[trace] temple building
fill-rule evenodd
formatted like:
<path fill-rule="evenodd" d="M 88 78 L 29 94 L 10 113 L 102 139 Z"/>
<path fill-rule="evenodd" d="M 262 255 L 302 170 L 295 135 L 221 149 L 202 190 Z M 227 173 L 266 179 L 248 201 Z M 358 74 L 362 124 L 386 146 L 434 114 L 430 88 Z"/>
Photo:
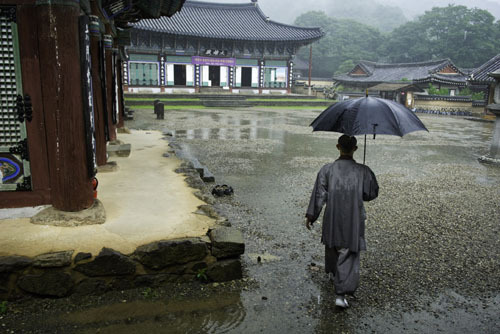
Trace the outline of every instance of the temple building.
<path fill-rule="evenodd" d="M 176 15 L 171 18 L 145 19 L 134 24 L 131 33 L 131 45 L 126 48 L 127 59 L 123 68 L 125 83 L 124 90 L 129 92 L 180 93 L 211 92 L 256 93 L 291 93 L 294 65 L 294 58 L 299 48 L 320 39 L 324 34 L 320 28 L 307 28 L 283 24 L 270 20 L 260 9 L 256 0 L 242 4 L 233 4 L 211 3 L 187 0 L 183 7 L 181 15 Z"/>
<path fill-rule="evenodd" d="M 449 90 L 451 97 L 458 95 L 459 91 L 466 86 L 467 73 L 457 67 L 448 59 L 443 59 L 423 62 L 409 63 L 397 63 L 391 64 L 379 63 L 368 61 L 361 61 L 348 73 L 334 76 L 333 79 L 336 85 L 341 85 L 349 92 L 359 92 L 363 93 L 367 90 L 372 92 L 377 91 L 383 97 L 395 100 L 412 109 L 415 105 L 415 98 L 418 93 L 427 91 L 430 83 L 438 89 L 445 88 Z"/>
<path fill-rule="evenodd" d="M 494 77 L 489 74 L 499 70 L 500 70 L 500 53 L 477 68 L 473 70 L 468 79 L 469 84 L 476 87 L 483 88 L 486 93 L 485 102 L 485 106 L 494 103 L 494 92 L 496 81 Z"/>

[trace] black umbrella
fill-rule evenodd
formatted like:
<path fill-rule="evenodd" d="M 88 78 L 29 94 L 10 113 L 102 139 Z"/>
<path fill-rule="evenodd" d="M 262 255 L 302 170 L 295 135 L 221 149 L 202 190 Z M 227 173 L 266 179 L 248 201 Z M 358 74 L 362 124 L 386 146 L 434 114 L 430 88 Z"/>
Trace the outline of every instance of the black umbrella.
<path fill-rule="evenodd" d="M 332 105 L 325 110 L 309 125 L 313 127 L 313 131 L 329 131 L 343 133 L 351 136 L 360 135 L 365 135 L 364 164 L 366 155 L 366 134 L 373 134 L 375 139 L 376 134 L 396 135 L 402 137 L 406 134 L 412 132 L 422 130 L 428 131 L 426 127 L 414 113 L 404 106 L 396 102 L 390 100 L 379 98 L 366 96 L 366 97 L 349 100 Z"/>

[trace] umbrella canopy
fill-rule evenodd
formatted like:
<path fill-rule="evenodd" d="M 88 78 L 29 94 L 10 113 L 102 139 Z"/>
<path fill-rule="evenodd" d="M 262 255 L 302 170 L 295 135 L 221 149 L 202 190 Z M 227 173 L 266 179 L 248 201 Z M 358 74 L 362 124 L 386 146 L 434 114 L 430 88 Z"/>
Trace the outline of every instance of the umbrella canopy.
<path fill-rule="evenodd" d="M 357 135 L 378 134 L 396 135 L 401 137 L 408 133 L 421 130 L 428 131 L 426 127 L 414 113 L 404 106 L 396 102 L 385 99 L 373 97 L 363 97 L 334 104 L 322 112 L 311 124 L 313 131 L 327 131 L 338 132 L 353 136 Z"/>

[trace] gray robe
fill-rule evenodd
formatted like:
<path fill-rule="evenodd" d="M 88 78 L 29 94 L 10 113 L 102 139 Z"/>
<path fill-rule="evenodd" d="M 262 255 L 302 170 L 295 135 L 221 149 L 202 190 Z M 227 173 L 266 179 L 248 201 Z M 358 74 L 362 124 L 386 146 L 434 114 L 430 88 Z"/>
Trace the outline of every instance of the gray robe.
<path fill-rule="evenodd" d="M 318 173 L 317 178 L 311 197 L 306 216 L 312 221 L 317 220 L 325 203 L 326 207 L 323 219 L 322 234 L 322 243 L 328 247 L 347 248 L 354 253 L 367 248 L 364 237 L 366 215 L 363 202 L 375 199 L 378 195 L 379 188 L 374 174 L 369 167 L 357 163 L 353 160 L 342 157 L 334 162 L 324 165 Z"/>

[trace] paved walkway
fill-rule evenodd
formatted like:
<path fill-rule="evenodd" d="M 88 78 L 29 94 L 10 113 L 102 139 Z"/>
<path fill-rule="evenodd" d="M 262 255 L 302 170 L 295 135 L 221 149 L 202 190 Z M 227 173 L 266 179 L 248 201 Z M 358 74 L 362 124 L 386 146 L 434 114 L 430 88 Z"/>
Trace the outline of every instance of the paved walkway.
<path fill-rule="evenodd" d="M 167 158 L 162 156 L 168 149 L 168 142 L 162 139 L 161 132 L 149 131 L 132 131 L 132 134 L 120 134 L 119 139 L 132 145 L 131 156 L 124 158 L 115 156 L 109 160 L 118 162 L 119 171 L 108 173 L 101 173 L 97 175 L 99 181 L 98 196 L 104 206 L 107 218 L 105 224 L 74 227 L 61 227 L 31 224 L 29 217 L 43 208 L 5 209 L 0 210 L 0 256 L 9 255 L 35 256 L 43 253 L 67 250 L 96 254 L 104 247 L 112 248 L 125 254 L 133 252 L 137 246 L 154 241 L 184 237 L 191 237 L 204 235 L 208 229 L 215 221 L 205 216 L 194 213 L 199 205 L 205 204 L 193 195 L 195 190 L 187 186 L 182 175 L 173 172 L 180 164 L 180 160 L 173 155 Z"/>

